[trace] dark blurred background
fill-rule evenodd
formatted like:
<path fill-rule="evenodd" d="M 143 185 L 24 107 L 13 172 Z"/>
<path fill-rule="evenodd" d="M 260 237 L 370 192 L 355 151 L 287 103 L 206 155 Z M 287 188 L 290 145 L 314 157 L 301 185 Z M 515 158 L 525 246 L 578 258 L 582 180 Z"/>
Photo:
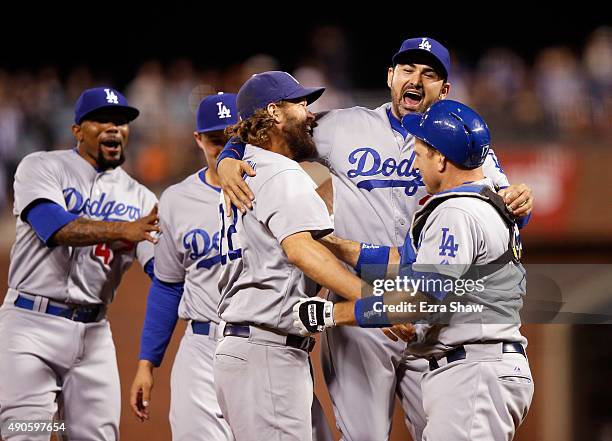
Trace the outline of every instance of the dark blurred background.
<path fill-rule="evenodd" d="M 581 7 L 535 13 L 531 7 L 514 4 L 496 7 L 495 16 L 485 17 L 476 6 L 460 4 L 346 6 L 343 15 L 319 13 L 330 5 L 305 3 L 268 5 L 198 5 L 176 2 L 163 5 L 74 4 L 69 11 L 56 6 L 13 5 L 2 12 L 4 25 L 0 30 L 0 234 L 3 268 L 7 268 L 10 245 L 14 240 L 14 219 L 12 215 L 12 179 L 19 160 L 32 151 L 71 148 L 74 144 L 71 133 L 74 102 L 84 88 L 108 84 L 121 90 L 142 115 L 132 124 L 126 170 L 157 193 L 201 167 L 204 162 L 193 141 L 194 111 L 201 97 L 218 91 L 235 92 L 251 74 L 267 70 L 287 70 L 306 85 L 325 85 L 328 89 L 312 110 L 358 106 L 375 107 L 389 100 L 386 77 L 391 57 L 406 37 L 427 36 L 438 39 L 452 51 L 451 97 L 475 107 L 490 124 L 495 150 L 511 181 L 529 183 L 536 195 L 536 209 L 529 227 L 523 232 L 527 263 L 612 263 L 612 29 L 610 16 L 592 7 L 587 16 Z M 531 412 L 517 439 L 535 441 L 612 440 L 612 351 L 609 344 L 612 334 L 609 326 L 527 325 L 536 390 Z M 135 370 L 136 352 L 148 284 L 138 268 L 130 272 L 111 311 L 124 393 L 128 390 Z M 122 426 L 123 439 L 170 439 L 167 418 L 167 373 L 173 357 L 170 353 L 158 375 L 156 419 L 138 426 L 129 415 L 125 394 Z M 608 275 L 588 273 L 588 290 L 572 290 L 591 299 L 590 312 L 612 305 L 612 284 Z M 392 439 L 408 439 L 398 413 Z M 326 177 L 325 169 L 308 167 L 318 181 Z"/>

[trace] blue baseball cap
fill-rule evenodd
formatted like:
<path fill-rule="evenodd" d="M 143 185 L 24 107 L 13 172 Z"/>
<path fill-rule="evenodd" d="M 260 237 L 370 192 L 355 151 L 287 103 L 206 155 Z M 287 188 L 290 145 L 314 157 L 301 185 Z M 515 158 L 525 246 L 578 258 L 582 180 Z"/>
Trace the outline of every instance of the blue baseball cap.
<path fill-rule="evenodd" d="M 285 100 L 306 99 L 307 103 L 310 104 L 317 100 L 325 91 L 325 87 L 304 87 L 292 76 L 286 72 L 280 71 L 269 71 L 254 75 L 245 82 L 240 89 L 237 95 L 237 104 L 239 115 L 243 120 L 250 118 L 256 110 L 264 108 L 269 104 Z"/>
<path fill-rule="evenodd" d="M 443 71 L 447 79 L 450 73 L 450 55 L 448 49 L 434 39 L 426 37 L 420 37 L 418 38 L 406 39 L 402 44 L 398 52 L 393 56 L 392 61 L 394 67 L 398 64 L 403 64 L 402 61 L 409 55 L 414 54 L 427 55 L 434 60 Z"/>
<path fill-rule="evenodd" d="M 236 94 L 219 92 L 217 95 L 209 95 L 202 99 L 197 110 L 196 123 L 196 129 L 198 133 L 202 133 L 223 130 L 227 127 L 238 122 L 238 116 L 236 106 Z"/>
<path fill-rule="evenodd" d="M 84 90 L 78 99 L 75 106 L 75 123 L 80 124 L 88 116 L 95 111 L 106 108 L 113 108 L 125 115 L 129 122 L 133 120 L 141 113 L 135 108 L 129 106 L 126 98 L 115 89 L 103 86 Z"/>

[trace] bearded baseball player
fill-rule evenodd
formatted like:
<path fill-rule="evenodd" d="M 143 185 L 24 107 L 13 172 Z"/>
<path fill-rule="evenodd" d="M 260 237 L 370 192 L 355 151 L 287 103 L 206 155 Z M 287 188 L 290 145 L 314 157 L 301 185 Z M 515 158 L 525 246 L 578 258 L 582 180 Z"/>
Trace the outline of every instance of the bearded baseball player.
<path fill-rule="evenodd" d="M 305 335 L 333 325 L 356 325 L 364 327 L 378 327 L 427 317 L 430 324 L 417 343 L 408 345 L 408 352 L 429 361 L 422 380 L 423 405 L 427 420 L 422 439 L 428 441 L 468 441 L 511 440 L 527 414 L 533 394 L 534 386 L 526 354 L 527 340 L 520 333 L 520 310 L 525 289 L 525 269 L 520 265 L 521 246 L 516 223 L 501 197 L 494 192 L 493 182 L 485 177 L 481 167 L 490 145 L 489 131 L 483 119 L 469 107 L 449 99 L 435 103 L 424 115 L 414 114 L 404 116 L 403 125 L 416 139 L 416 162 L 428 192 L 433 195 L 415 215 L 405 245 L 399 249 L 380 246 L 365 248 L 354 242 L 340 239 L 332 241 L 331 249 L 353 266 L 402 264 L 401 274 L 421 283 L 418 289 L 393 290 L 381 298 L 374 296 L 334 305 L 330 301 L 302 299 L 294 307 L 295 326 Z M 404 329 L 394 329 L 398 336 L 408 341 L 413 338 Z M 467 281 L 474 281 L 471 289 L 467 288 Z M 480 281 L 485 289 L 477 290 Z"/>
<path fill-rule="evenodd" d="M 218 338 L 217 330 L 219 322 L 217 307 L 220 297 L 217 285 L 220 273 L 220 259 L 218 239 L 220 189 L 216 172 L 216 159 L 227 140 L 223 129 L 237 122 L 236 95 L 221 93 L 205 97 L 200 103 L 197 111 L 195 141 L 204 154 L 208 166 L 165 190 L 160 199 L 160 225 L 163 233 L 155 247 L 155 278 L 150 289 L 142 334 L 139 367 L 131 389 L 130 403 L 133 411 L 141 421 L 149 418 L 154 367 L 160 366 L 178 317 L 189 322 L 172 367 L 170 419 L 173 440 L 225 441 L 233 439 L 230 428 L 222 417 L 213 387 L 213 357 Z"/>
<path fill-rule="evenodd" d="M 323 94 L 323 88 L 305 88 L 286 72 L 272 71 L 254 75 L 239 90 L 237 101 L 241 121 L 231 131 L 246 144 L 245 157 L 258 172 L 256 177 L 246 179 L 257 197 L 252 211 L 241 214 L 232 206 L 233 217 L 227 219 L 223 203 L 219 208 L 221 221 L 220 248 L 222 271 L 220 282 L 221 300 L 218 311 L 225 324 L 223 331 L 224 338 L 217 347 L 214 365 L 215 388 L 221 409 L 237 441 L 258 440 L 312 440 L 311 411 L 313 388 L 308 355 L 315 341 L 307 337 L 300 337 L 293 326 L 292 307 L 297 300 L 316 295 L 316 284 L 332 289 L 348 299 L 357 299 L 360 294 L 361 280 L 349 271 L 316 239 L 333 231 L 326 205 L 315 191 L 315 184 L 296 161 L 313 155 L 312 129 L 315 116 L 305 107 Z"/>
<path fill-rule="evenodd" d="M 427 194 L 418 170 L 415 166 L 414 138 L 401 124 L 400 119 L 406 115 L 424 111 L 437 101 L 446 98 L 449 92 L 450 55 L 447 49 L 434 39 L 422 37 L 405 40 L 393 58 L 387 74 L 387 84 L 391 91 L 391 101 L 374 110 L 358 107 L 330 111 L 318 116 L 313 133 L 316 150 L 308 159 L 319 161 L 331 170 L 334 196 L 333 205 L 335 235 L 360 242 L 402 246 L 413 215 L 420 208 Z M 342 327 L 328 329 L 322 339 L 322 361 L 324 375 L 332 401 L 338 427 L 347 441 L 387 440 L 391 430 L 394 396 L 398 395 L 405 413 L 406 423 L 414 439 L 419 440 L 426 422 L 421 399 L 420 378 L 428 367 L 426 361 L 405 353 L 406 344 L 389 340 L 378 330 Z M 253 177 L 256 172 L 246 163 L 229 158 L 241 158 L 241 145 L 231 144 L 221 154 L 219 160 L 219 176 L 225 196 L 241 210 L 251 207 L 252 193 L 242 178 L 244 172 Z M 500 192 L 515 214 L 526 220 L 532 206 L 531 190 L 523 184 L 508 187 Z M 503 188 L 509 184 L 493 152 L 489 150 L 482 167 L 486 176 L 497 186 Z"/>
<path fill-rule="evenodd" d="M 18 440 L 49 439 L 50 433 L 12 433 L 10 422 L 21 420 L 51 421 L 60 406 L 60 418 L 64 420 L 68 438 L 76 440 L 115 440 L 119 439 L 120 387 L 114 346 L 106 312 L 124 273 L 136 258 L 149 273 L 152 267 L 154 235 L 159 230 L 155 195 L 122 170 L 129 133 L 128 123 L 140 114 L 118 91 L 108 86 L 84 90 L 76 103 L 73 133 L 77 143 L 74 149 L 30 154 L 23 159 L 16 172 L 14 186 L 15 193 L 16 241 L 12 249 L 7 294 L 0 311 L 0 418 L 3 439 Z"/>

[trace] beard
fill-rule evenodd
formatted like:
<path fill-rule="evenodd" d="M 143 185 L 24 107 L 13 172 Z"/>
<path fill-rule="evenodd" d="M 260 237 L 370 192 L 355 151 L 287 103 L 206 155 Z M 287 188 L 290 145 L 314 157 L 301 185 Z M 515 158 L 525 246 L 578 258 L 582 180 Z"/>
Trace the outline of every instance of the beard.
<path fill-rule="evenodd" d="M 391 101 L 392 109 L 394 112 L 394 114 L 398 116 L 400 120 L 408 113 L 403 107 L 400 103 L 402 98 L 401 96 L 397 96 L 399 95 L 393 91 L 392 90 L 391 97 Z"/>
<path fill-rule="evenodd" d="M 125 158 L 124 149 L 122 148 L 118 159 L 109 159 L 105 158 L 102 149 L 99 150 L 97 160 L 98 168 L 101 170 L 113 169 L 120 166 L 125 162 Z"/>
<path fill-rule="evenodd" d="M 317 123 L 313 121 L 309 125 L 307 121 L 299 122 L 293 118 L 289 124 L 285 125 L 282 130 L 286 141 L 293 156 L 292 159 L 298 162 L 313 157 L 316 151 L 316 147 L 312 136 L 308 127 L 312 128 L 316 127 Z"/>

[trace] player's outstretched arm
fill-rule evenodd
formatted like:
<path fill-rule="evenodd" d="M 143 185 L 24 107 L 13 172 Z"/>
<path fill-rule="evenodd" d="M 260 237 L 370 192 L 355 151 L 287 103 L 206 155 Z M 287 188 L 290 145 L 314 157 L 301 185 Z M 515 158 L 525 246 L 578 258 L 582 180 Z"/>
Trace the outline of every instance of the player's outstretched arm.
<path fill-rule="evenodd" d="M 384 328 L 383 332 L 391 339 L 395 341 L 401 339 L 407 342 L 411 341 L 416 337 L 415 327 L 410 323 L 424 317 L 426 308 L 416 306 L 425 303 L 431 303 L 432 299 L 420 293 L 413 294 L 408 292 L 391 292 L 382 296 L 373 296 L 346 302 L 333 303 L 317 297 L 302 299 L 293 306 L 294 325 L 301 335 L 310 335 L 333 326 L 357 326 L 369 328 Z M 393 312 L 399 304 L 405 307 L 400 312 Z M 415 307 L 410 309 L 404 306 L 410 303 Z"/>
<path fill-rule="evenodd" d="M 78 218 L 65 225 L 52 236 L 51 241 L 54 245 L 77 246 L 86 246 L 95 244 L 120 240 L 124 240 L 136 243 L 145 240 L 154 243 L 158 242 L 152 233 L 161 231 L 158 225 L 159 219 L 156 205 L 147 216 L 131 222 L 125 222 L 99 221 L 82 218 Z"/>
<path fill-rule="evenodd" d="M 334 256 L 328 249 L 313 238 L 310 232 L 299 232 L 285 238 L 281 243 L 281 245 L 289 260 L 293 264 L 303 271 L 307 276 L 319 284 L 333 291 L 346 299 L 351 300 L 360 298 L 362 280 L 348 271 Z"/>
<path fill-rule="evenodd" d="M 347 239 L 340 238 L 332 234 L 330 234 L 318 240 L 319 242 L 324 245 L 327 249 L 333 253 L 335 257 L 353 267 L 355 267 L 358 260 L 361 248 L 361 243 Z"/>
<path fill-rule="evenodd" d="M 137 372 L 132 384 L 130 392 L 130 407 L 135 416 L 142 422 L 150 418 L 149 411 L 149 407 L 151 396 L 151 392 L 153 388 L 154 382 L 153 370 L 154 366 L 152 362 L 147 360 L 139 360 Z"/>
<path fill-rule="evenodd" d="M 503 197 L 505 202 L 509 209 L 515 216 L 519 217 L 518 223 L 520 228 L 526 224 L 529 216 L 533 208 L 533 192 L 525 183 L 510 185 L 509 181 L 502 168 L 493 150 L 494 149 L 490 149 L 483 165 L 483 169 L 485 176 L 492 179 L 495 185 L 502 189 L 497 193 Z"/>
<path fill-rule="evenodd" d="M 398 324 L 417 321 L 426 315 L 427 308 L 416 307 L 422 303 L 437 303 L 429 297 L 419 292 L 413 293 L 408 291 L 387 292 L 382 296 L 375 296 L 365 297 L 356 301 L 339 303 L 335 304 L 333 314 L 336 325 L 341 326 L 355 326 L 380 328 Z M 394 312 L 399 305 L 406 306 L 399 312 Z M 407 308 L 407 304 L 414 304 L 415 308 Z"/>
<path fill-rule="evenodd" d="M 394 276 L 394 274 L 389 274 L 389 270 L 396 269 L 400 261 L 401 256 L 398 248 L 367 244 L 341 238 L 330 234 L 318 240 L 339 259 L 356 269 L 358 273 L 362 265 L 373 264 L 371 265 L 387 266 L 387 277 Z"/>
<path fill-rule="evenodd" d="M 411 323 L 422 317 L 423 313 L 394 313 L 386 312 L 383 319 L 380 313 L 376 312 L 381 308 L 368 305 L 361 305 L 361 301 L 339 303 L 334 305 L 332 316 L 336 326 L 344 326 L 377 327 L 390 339 L 394 341 L 402 340 L 406 342 L 412 342 L 416 337 L 416 327 Z M 412 303 L 416 306 L 421 302 L 426 302 L 430 301 L 426 297 L 419 293 L 414 297 L 408 297 L 405 293 L 401 293 L 396 299 L 392 300 L 388 298 L 383 303 L 387 305 L 402 301 Z M 377 317 L 374 323 L 371 323 L 370 317 Z M 364 298 L 365 302 L 368 302 L 369 298 Z"/>

